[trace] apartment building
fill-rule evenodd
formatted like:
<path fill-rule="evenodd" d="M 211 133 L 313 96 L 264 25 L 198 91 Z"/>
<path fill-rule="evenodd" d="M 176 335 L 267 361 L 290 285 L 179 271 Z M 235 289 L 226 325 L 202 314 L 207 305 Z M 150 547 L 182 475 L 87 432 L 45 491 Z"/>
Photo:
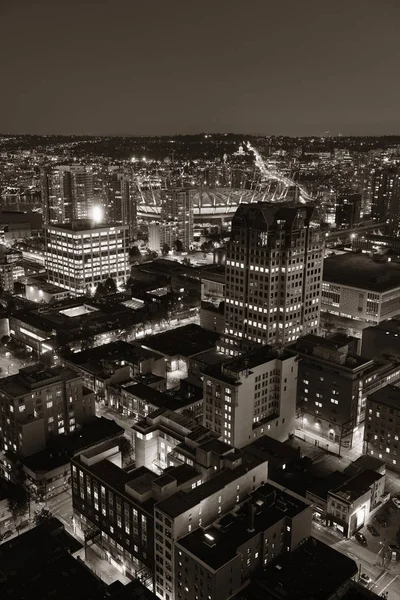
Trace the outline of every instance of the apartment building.
<path fill-rule="evenodd" d="M 293 431 L 295 426 L 297 375 L 298 363 L 295 356 L 283 349 L 276 350 L 267 345 L 256 350 L 203 370 L 204 400 L 203 424 L 220 435 L 225 442 L 240 448 L 250 443 L 255 437 L 265 434 L 281 441 L 286 440 Z"/>
<path fill-rule="evenodd" d="M 384 461 L 391 470 L 400 471 L 400 448 L 399 444 L 400 428 L 400 388 L 393 385 L 387 385 L 367 396 L 366 415 L 366 422 L 364 434 L 364 449 L 367 455 L 371 455 Z"/>
<path fill-rule="evenodd" d="M 239 504 L 231 511 L 206 528 L 199 528 L 179 540 L 175 545 L 175 599 L 180 600 L 190 600 L 196 597 L 211 600 L 225 600 L 237 592 L 254 573 L 261 570 L 281 554 L 294 551 L 310 535 L 312 512 L 308 501 L 272 482 L 268 481 L 252 492 L 249 499 Z"/>
<path fill-rule="evenodd" d="M 0 379 L 0 421 L 1 449 L 22 456 L 28 456 L 45 449 L 47 440 L 53 436 L 71 432 L 95 418 L 95 400 L 93 392 L 83 386 L 81 378 L 71 369 L 59 367 L 48 367 L 40 363 L 20 370 L 18 374 Z"/>
<path fill-rule="evenodd" d="M 366 398 L 367 394 L 391 382 L 400 380 L 400 360 L 375 362 L 357 354 L 357 339 L 340 334 L 335 334 L 325 338 L 313 335 L 304 336 L 288 347 L 288 352 L 293 351 L 300 359 L 298 366 L 297 395 L 298 409 L 298 427 L 312 440 L 325 439 L 332 450 L 340 452 L 342 448 L 351 448 L 357 442 L 362 443 Z"/>

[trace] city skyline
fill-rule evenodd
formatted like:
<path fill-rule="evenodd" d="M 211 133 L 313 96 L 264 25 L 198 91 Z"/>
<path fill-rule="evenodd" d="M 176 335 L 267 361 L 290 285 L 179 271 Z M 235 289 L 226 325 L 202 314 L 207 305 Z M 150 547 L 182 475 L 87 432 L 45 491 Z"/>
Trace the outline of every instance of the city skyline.
<path fill-rule="evenodd" d="M 397 107 L 400 88 L 395 76 L 397 55 L 395 29 L 400 9 L 396 2 L 389 0 L 379 3 L 338 1 L 329 9 L 312 0 L 302 3 L 250 2 L 211 3 L 207 0 L 197 8 L 178 0 L 166 4 L 157 1 L 140 5 L 118 0 L 111 7 L 73 1 L 56 3 L 42 0 L 33 4 L 23 0 L 1 8 L 3 31 L 0 47 L 8 58 L 0 68 L 0 74 L 7 85 L 0 101 L 0 131 L 7 133 L 44 133 L 110 135 L 149 135 L 190 134 L 204 131 L 223 132 L 251 131 L 271 135 L 323 135 L 328 131 L 333 135 L 389 134 L 400 132 Z M 14 44 L 16 32 L 20 43 Z"/>

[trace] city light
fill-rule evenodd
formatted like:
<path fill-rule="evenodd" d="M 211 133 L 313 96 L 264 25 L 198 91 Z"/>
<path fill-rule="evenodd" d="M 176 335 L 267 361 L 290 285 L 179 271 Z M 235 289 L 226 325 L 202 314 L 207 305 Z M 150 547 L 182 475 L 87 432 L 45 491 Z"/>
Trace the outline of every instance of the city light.
<path fill-rule="evenodd" d="M 104 216 L 104 210 L 102 206 L 100 205 L 94 205 L 92 209 L 92 220 L 95 224 L 99 224 L 103 222 Z"/>

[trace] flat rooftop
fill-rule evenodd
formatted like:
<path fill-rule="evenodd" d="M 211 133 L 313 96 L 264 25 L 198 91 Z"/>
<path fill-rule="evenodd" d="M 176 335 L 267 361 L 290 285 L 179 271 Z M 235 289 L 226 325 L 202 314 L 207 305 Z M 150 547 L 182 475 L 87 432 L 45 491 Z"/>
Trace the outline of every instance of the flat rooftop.
<path fill-rule="evenodd" d="M 122 435 L 124 430 L 113 420 L 108 419 L 104 417 L 100 417 L 85 425 L 78 431 L 68 435 L 63 435 L 55 436 L 51 441 L 48 448 L 23 459 L 23 464 L 32 471 L 36 473 L 46 472 L 69 463 L 71 457 L 94 445 L 106 440 L 112 440 Z"/>
<path fill-rule="evenodd" d="M 248 541 L 287 517 L 292 518 L 299 514 L 310 506 L 309 503 L 288 492 L 283 490 L 272 482 L 268 481 L 254 492 L 250 501 L 246 501 L 206 529 L 199 528 L 178 541 L 180 545 L 214 570 L 218 569 L 235 557 L 240 547 Z M 250 512 L 252 505 L 255 511 L 254 518 L 254 527 L 250 531 Z"/>
<path fill-rule="evenodd" d="M 236 459 L 241 459 L 241 463 L 233 469 L 225 468 L 196 488 L 187 492 L 179 491 L 174 495 L 159 502 L 158 507 L 160 511 L 173 518 L 189 510 L 211 495 L 217 492 L 236 479 L 264 462 L 264 461 L 256 457 L 249 455 L 242 451 L 237 451 Z"/>
<path fill-rule="evenodd" d="M 266 345 L 236 358 L 225 360 L 227 361 L 217 363 L 209 367 L 204 368 L 204 374 L 220 379 L 229 383 L 235 382 L 244 371 L 252 369 L 277 358 L 284 360 L 294 357 L 291 353 L 285 349 L 281 350 L 277 350 L 267 345 Z"/>
<path fill-rule="evenodd" d="M 273 598 L 284 598 L 292 600 L 328 600 L 333 597 L 336 591 L 358 573 L 358 566 L 353 560 L 314 538 L 310 537 L 294 551 L 281 554 L 274 562 L 267 566 L 257 579 L 258 584 L 265 593 L 260 597 L 268 599 Z"/>
<path fill-rule="evenodd" d="M 372 402 L 377 404 L 381 404 L 400 411 L 400 388 L 396 386 L 392 385 L 387 385 L 368 396 L 367 403 Z"/>
<path fill-rule="evenodd" d="M 180 356 L 189 357 L 213 349 L 220 336 L 216 333 L 206 330 L 195 324 L 191 324 L 152 336 L 151 336 L 144 341 L 143 346 L 169 357 L 180 355 Z"/>
<path fill-rule="evenodd" d="M 0 379 L 0 392 L 9 396 L 17 398 L 43 386 L 50 385 L 58 381 L 66 381 L 76 379 L 80 376 L 70 368 L 57 366 L 49 367 L 40 363 L 31 366 L 20 369 L 19 373 L 11 376 Z"/>
<path fill-rule="evenodd" d="M 64 527 L 56 518 L 34 528 L 19 536 L 3 543 L 0 548 L 0 598 L 12 600 L 50 600 L 56 598 L 60 600 L 100 600 L 105 590 L 105 584 L 79 561 L 72 557 L 70 552 L 76 552 L 82 548 L 81 544 L 64 531 Z"/>
<path fill-rule="evenodd" d="M 94 232 L 104 230 L 108 230 L 114 228 L 119 229 L 123 229 L 127 230 L 129 226 L 120 224 L 110 223 L 100 223 L 98 224 L 93 221 L 89 219 L 79 219 L 81 220 L 76 220 L 71 223 L 64 223 L 61 225 L 56 225 L 50 224 L 46 226 L 46 230 L 68 231 L 75 232 Z"/>
<path fill-rule="evenodd" d="M 370 469 L 365 469 L 349 479 L 335 489 L 331 489 L 331 493 L 333 493 L 337 496 L 341 497 L 343 500 L 351 503 L 367 492 L 372 484 L 373 484 L 378 480 L 382 478 L 382 475 Z"/>
<path fill-rule="evenodd" d="M 99 374 L 103 373 L 108 364 L 115 366 L 123 366 L 123 362 L 136 365 L 143 361 L 151 359 L 159 359 L 161 356 L 138 345 L 134 345 L 123 341 L 117 341 L 107 344 L 87 349 L 69 356 L 67 361 L 94 374 Z"/>
<path fill-rule="evenodd" d="M 362 253 L 349 252 L 341 255 L 333 255 L 325 258 L 323 270 L 323 281 L 360 289 L 369 290 L 380 293 L 399 287 L 400 287 L 400 264 L 395 262 L 377 261 Z"/>

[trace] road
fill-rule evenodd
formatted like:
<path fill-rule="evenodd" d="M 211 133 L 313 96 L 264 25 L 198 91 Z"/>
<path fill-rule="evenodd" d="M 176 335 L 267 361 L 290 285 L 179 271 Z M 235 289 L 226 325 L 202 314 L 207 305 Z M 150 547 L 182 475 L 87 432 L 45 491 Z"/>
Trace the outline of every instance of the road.
<path fill-rule="evenodd" d="M 22 358 L 17 357 L 12 353 L 2 348 L 0 352 L 0 378 L 7 377 L 7 376 L 17 374 L 22 367 L 28 366 L 34 363 L 29 357 L 20 359 Z"/>

